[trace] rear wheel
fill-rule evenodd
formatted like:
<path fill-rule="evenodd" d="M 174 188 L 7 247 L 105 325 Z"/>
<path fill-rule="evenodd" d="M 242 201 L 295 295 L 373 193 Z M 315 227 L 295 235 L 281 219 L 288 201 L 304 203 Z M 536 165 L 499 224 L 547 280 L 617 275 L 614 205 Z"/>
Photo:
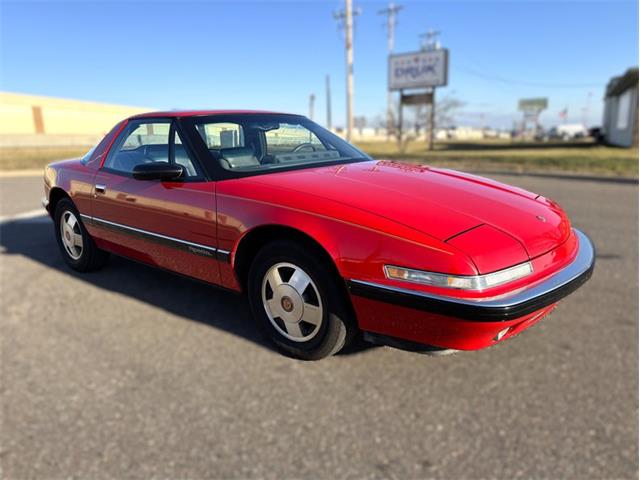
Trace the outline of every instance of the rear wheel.
<path fill-rule="evenodd" d="M 294 357 L 307 360 L 316 360 L 337 353 L 350 341 L 356 330 L 351 319 L 347 302 L 342 294 L 332 271 L 310 251 L 293 242 L 285 241 L 278 241 L 267 245 L 259 252 L 250 268 L 248 286 L 248 293 L 252 312 L 260 328 L 273 343 L 282 351 Z"/>
<path fill-rule="evenodd" d="M 106 262 L 108 258 L 108 253 L 98 248 L 86 230 L 80 219 L 80 216 L 73 202 L 66 198 L 59 201 L 56 207 L 54 219 L 56 238 L 64 260 L 70 267 L 78 271 L 83 272 L 95 270 L 101 268 Z"/>

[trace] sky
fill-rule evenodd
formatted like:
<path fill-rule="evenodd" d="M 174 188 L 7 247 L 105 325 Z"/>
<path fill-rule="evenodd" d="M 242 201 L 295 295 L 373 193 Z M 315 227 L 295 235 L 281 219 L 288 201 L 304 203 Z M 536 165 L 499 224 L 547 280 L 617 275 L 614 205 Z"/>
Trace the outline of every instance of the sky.
<path fill-rule="evenodd" d="M 309 114 L 309 94 L 316 94 L 314 120 L 325 123 L 325 75 L 330 75 L 334 126 L 345 125 L 345 69 L 344 36 L 332 14 L 344 7 L 344 1 L 235 2 L 110 2 L 0 1 L 0 90 L 137 106 L 153 109 L 218 108 L 264 109 Z M 437 98 L 450 97 L 464 102 L 455 117 L 456 124 L 508 128 L 521 117 L 517 110 L 518 98 L 547 97 L 550 105 L 540 119 L 548 126 L 562 122 L 559 113 L 566 108 L 569 123 L 586 121 L 588 126 L 601 124 L 603 91 L 609 79 L 638 64 L 638 3 L 634 1 L 421 1 L 395 0 L 404 6 L 397 18 L 395 53 L 417 51 L 420 47 L 420 34 L 430 29 L 440 30 L 440 44 L 450 51 L 449 84 L 437 90 Z M 354 45 L 355 115 L 365 115 L 370 123 L 385 112 L 387 79 L 387 40 L 384 18 L 378 13 L 388 2 L 353 1 L 361 12 L 356 18 Z"/>

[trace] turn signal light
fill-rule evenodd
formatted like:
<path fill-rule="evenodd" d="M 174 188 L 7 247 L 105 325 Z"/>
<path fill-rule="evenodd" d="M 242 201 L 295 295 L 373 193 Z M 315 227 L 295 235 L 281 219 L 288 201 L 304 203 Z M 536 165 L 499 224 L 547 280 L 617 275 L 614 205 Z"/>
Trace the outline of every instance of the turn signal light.
<path fill-rule="evenodd" d="M 386 278 L 390 279 L 440 287 L 467 290 L 480 291 L 519 279 L 532 273 L 534 269 L 529 261 L 521 264 L 502 270 L 488 274 L 472 276 L 458 276 L 412 269 L 389 265 L 385 265 L 384 270 Z"/>

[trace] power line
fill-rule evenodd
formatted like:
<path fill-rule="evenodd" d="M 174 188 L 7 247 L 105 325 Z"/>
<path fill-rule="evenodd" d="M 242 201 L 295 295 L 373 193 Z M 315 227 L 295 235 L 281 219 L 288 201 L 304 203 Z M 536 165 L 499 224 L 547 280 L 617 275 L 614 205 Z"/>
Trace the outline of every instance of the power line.
<path fill-rule="evenodd" d="M 486 73 L 464 66 L 456 65 L 455 68 L 477 77 L 506 84 L 547 88 L 587 88 L 602 87 L 603 83 L 577 83 L 575 84 L 559 83 L 533 82 L 511 79 Z"/>

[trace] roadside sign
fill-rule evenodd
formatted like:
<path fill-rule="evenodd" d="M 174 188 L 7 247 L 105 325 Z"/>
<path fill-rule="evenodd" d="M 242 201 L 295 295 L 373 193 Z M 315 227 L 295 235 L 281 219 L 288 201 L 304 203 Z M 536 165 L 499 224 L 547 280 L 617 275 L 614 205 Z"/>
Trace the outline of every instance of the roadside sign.
<path fill-rule="evenodd" d="M 433 96 L 432 92 L 425 92 L 427 93 L 413 94 L 405 94 L 401 95 L 401 103 L 404 105 L 426 105 L 431 104 L 433 100 Z"/>
<path fill-rule="evenodd" d="M 548 98 L 531 98 L 529 99 L 520 99 L 518 103 L 518 111 L 541 111 L 546 109 L 548 105 Z"/>
<path fill-rule="evenodd" d="M 447 85 L 448 79 L 448 49 L 437 49 L 439 50 L 423 51 L 389 56 L 388 86 L 389 90 L 398 90 L 416 88 L 427 88 Z"/>

